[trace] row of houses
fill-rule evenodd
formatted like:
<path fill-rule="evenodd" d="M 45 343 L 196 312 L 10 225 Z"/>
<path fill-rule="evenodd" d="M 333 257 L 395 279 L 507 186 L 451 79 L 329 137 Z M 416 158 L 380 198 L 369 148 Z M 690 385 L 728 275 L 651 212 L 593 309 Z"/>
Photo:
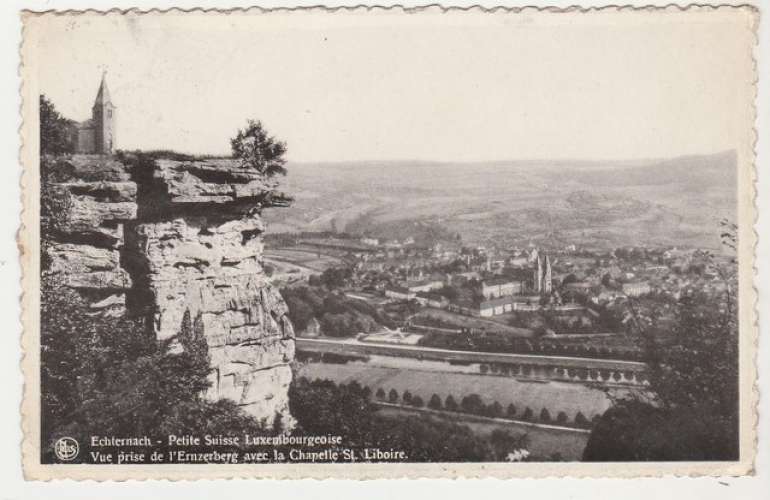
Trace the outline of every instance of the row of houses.
<path fill-rule="evenodd" d="M 652 291 L 652 287 L 648 281 L 638 281 L 623 283 L 621 285 L 621 289 L 616 291 L 610 290 L 603 286 L 587 281 L 581 281 L 579 282 L 573 282 L 563 285 L 561 289 L 564 292 L 573 292 L 586 295 L 593 291 L 598 287 L 602 288 L 600 293 L 614 293 L 619 296 L 633 297 L 637 297 L 648 294 Z"/>
<path fill-rule="evenodd" d="M 515 311 L 535 311 L 541 308 L 539 295 L 518 295 L 489 299 L 477 303 L 468 301 L 456 303 L 450 303 L 446 308 L 450 311 L 466 315 L 485 317 L 491 317 Z"/>

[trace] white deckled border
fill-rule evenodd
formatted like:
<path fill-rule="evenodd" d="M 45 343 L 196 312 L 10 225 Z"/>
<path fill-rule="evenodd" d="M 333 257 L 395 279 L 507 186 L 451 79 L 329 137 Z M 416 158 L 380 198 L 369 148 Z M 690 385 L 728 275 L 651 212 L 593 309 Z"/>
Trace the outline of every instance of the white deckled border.
<path fill-rule="evenodd" d="M 753 50 L 757 38 L 758 10 L 751 5 L 669 5 L 664 7 L 619 5 L 585 8 L 578 6 L 565 7 L 445 7 L 433 4 L 422 7 L 406 8 L 402 6 L 305 7 L 265 9 L 257 7 L 228 9 L 153 9 L 145 11 L 134 9 L 27 12 L 22 13 L 23 39 L 21 48 L 22 144 L 20 156 L 24 168 L 21 181 L 23 207 L 18 240 L 22 272 L 22 369 L 25 381 L 22 408 L 22 452 L 25 478 L 34 480 L 69 479 L 98 481 L 159 479 L 184 480 L 227 478 L 306 478 L 329 479 L 438 478 L 498 478 L 593 477 L 738 476 L 752 474 L 757 444 L 757 414 L 756 357 L 758 337 L 757 316 L 757 292 L 754 283 L 757 234 L 754 229 L 756 218 L 756 190 L 755 145 L 758 135 L 754 127 L 757 74 Z M 43 465 L 39 463 L 40 449 L 40 347 L 39 324 L 40 301 L 39 214 L 39 133 L 38 86 L 35 63 L 36 40 L 40 33 L 29 29 L 29 21 L 40 16 L 155 15 L 190 13 L 212 15 L 245 13 L 256 15 L 293 11 L 306 12 L 360 12 L 398 14 L 482 12 L 492 14 L 568 14 L 642 11 L 651 13 L 692 12 L 730 12 L 743 15 L 753 43 L 751 48 L 753 95 L 749 105 L 752 122 L 746 124 L 747 140 L 738 149 L 738 209 L 740 396 L 740 460 L 735 462 L 515 463 L 305 464 L 225 465 Z"/>

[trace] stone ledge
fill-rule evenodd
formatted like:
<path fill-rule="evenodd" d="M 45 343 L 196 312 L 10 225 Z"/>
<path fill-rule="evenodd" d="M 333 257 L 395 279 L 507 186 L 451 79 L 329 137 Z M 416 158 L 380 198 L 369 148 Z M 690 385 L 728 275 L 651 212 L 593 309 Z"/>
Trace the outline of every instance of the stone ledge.
<path fill-rule="evenodd" d="M 154 178 L 160 181 L 167 194 L 169 203 L 181 203 L 185 204 L 204 203 L 224 204 L 246 199 L 261 198 L 276 190 L 277 182 L 251 169 L 244 168 L 238 160 L 228 159 L 204 160 L 192 162 L 183 162 L 171 160 L 156 160 L 157 168 L 154 173 Z"/>
<path fill-rule="evenodd" d="M 57 169 L 55 173 L 58 182 L 64 182 L 71 180 L 83 182 L 104 181 L 116 182 L 123 181 L 131 181 L 131 176 L 128 167 L 113 156 L 107 155 L 93 155 L 78 154 L 59 158 L 53 157 L 45 157 L 41 160 L 46 161 L 53 160 L 58 162 Z"/>

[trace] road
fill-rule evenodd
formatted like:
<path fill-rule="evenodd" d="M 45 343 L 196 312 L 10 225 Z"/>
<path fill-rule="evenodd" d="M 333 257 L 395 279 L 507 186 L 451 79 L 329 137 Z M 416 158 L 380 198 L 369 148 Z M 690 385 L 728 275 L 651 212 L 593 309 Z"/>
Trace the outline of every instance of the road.
<path fill-rule="evenodd" d="M 367 342 L 361 342 L 356 339 L 322 339 L 296 338 L 297 349 L 312 352 L 329 352 L 339 354 L 352 354 L 402 356 L 445 361 L 461 361 L 475 363 L 504 363 L 535 366 L 552 365 L 564 368 L 583 368 L 587 369 L 642 372 L 647 368 L 644 363 L 630 361 L 541 355 L 481 352 L 452 350 L 419 346 L 391 344 L 386 345 Z"/>

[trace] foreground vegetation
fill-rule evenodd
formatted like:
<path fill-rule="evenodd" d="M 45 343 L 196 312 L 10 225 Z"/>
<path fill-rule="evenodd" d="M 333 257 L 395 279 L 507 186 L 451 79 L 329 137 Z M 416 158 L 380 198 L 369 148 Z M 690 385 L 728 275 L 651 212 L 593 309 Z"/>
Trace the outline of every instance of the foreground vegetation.
<path fill-rule="evenodd" d="M 301 432 L 313 435 L 333 434 L 342 436 L 346 446 L 357 448 L 376 447 L 406 451 L 409 461 L 419 462 L 506 461 L 511 453 L 528 448 L 526 435 L 514 435 L 505 431 L 496 431 L 486 438 L 476 436 L 468 427 L 423 417 L 410 417 L 396 419 L 386 418 L 377 415 L 377 409 L 370 399 L 372 395 L 370 390 L 355 383 L 337 385 L 328 380 L 309 381 L 301 377 L 292 386 L 290 393 L 290 407 L 292 415 L 298 420 Z"/>
<path fill-rule="evenodd" d="M 70 436 L 84 444 L 93 435 L 134 436 L 146 435 L 164 437 L 168 435 L 241 432 L 268 433 L 273 431 L 242 412 L 234 402 L 223 400 L 212 402 L 201 396 L 208 388 L 209 360 L 205 341 L 187 313 L 177 340 L 182 346 L 181 352 L 170 351 L 168 342 L 156 342 L 142 320 L 134 318 L 110 318 L 91 314 L 83 298 L 76 292 L 47 277 L 43 282 L 41 298 L 41 426 L 42 460 L 49 463 L 52 458 L 52 445 L 60 436 Z"/>
<path fill-rule="evenodd" d="M 649 373 L 650 391 L 617 401 L 603 416 L 594 428 L 583 456 L 586 461 L 613 461 L 736 460 L 739 456 L 739 412 L 738 323 L 732 290 L 737 280 L 729 270 L 724 272 L 729 285 L 725 293 L 717 300 L 704 294 L 683 297 L 677 304 L 675 321 L 662 332 L 654 313 L 650 315 L 634 312 L 634 324 L 642 340 Z M 729 230 L 723 236 L 735 243 Z"/>

